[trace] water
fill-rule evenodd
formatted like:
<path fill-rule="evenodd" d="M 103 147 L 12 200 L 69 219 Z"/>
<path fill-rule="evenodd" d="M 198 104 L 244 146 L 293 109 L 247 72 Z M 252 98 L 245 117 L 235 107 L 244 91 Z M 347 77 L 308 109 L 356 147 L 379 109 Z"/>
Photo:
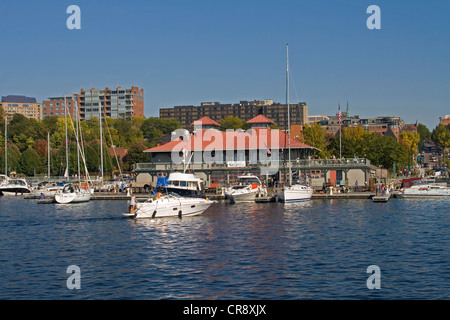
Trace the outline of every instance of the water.
<path fill-rule="evenodd" d="M 182 219 L 132 220 L 120 218 L 127 208 L 127 201 L 92 201 L 88 203 L 68 205 L 38 205 L 35 201 L 16 197 L 0 197 L 0 299 L 275 299 L 280 300 L 303 299 L 450 299 L 449 227 L 448 199 L 414 200 L 393 199 L 387 203 L 373 203 L 369 200 L 315 200 L 299 204 L 264 203 L 260 204 L 252 203 L 231 205 L 221 202 L 210 207 L 204 215 Z M 69 275 L 66 271 L 69 265 L 78 265 L 81 271 L 81 290 L 69 290 L 66 285 Z M 371 265 L 378 265 L 381 271 L 381 289 L 368 290 L 366 283 L 369 276 L 366 268 Z"/>

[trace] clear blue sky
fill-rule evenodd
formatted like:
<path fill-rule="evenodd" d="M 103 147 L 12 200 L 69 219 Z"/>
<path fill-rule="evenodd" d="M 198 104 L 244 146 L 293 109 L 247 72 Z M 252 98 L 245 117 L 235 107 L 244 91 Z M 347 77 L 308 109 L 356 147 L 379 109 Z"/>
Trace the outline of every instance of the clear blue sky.
<path fill-rule="evenodd" d="M 419 1 L 343 0 L 288 1 L 274 0 L 143 1 L 58 0 L 24 1 L 1 0 L 0 5 L 0 95 L 19 94 L 35 97 L 39 100 L 93 86 L 97 88 L 135 85 L 145 89 L 145 116 L 159 116 L 159 108 L 180 105 L 197 105 L 205 101 L 235 103 L 241 100 L 270 99 L 285 102 L 285 44 L 289 43 L 291 71 L 295 86 L 291 83 L 290 102 L 306 101 L 311 115 L 336 113 L 339 100 L 344 107 L 349 100 L 351 114 L 363 117 L 400 115 L 406 122 L 422 122 L 432 129 L 438 124 L 439 118 L 450 112 L 450 0 Z M 68 30 L 66 8 L 73 3 L 81 8 L 81 30 Z M 368 30 L 366 8 L 373 3 L 381 8 L 381 30 Z"/>

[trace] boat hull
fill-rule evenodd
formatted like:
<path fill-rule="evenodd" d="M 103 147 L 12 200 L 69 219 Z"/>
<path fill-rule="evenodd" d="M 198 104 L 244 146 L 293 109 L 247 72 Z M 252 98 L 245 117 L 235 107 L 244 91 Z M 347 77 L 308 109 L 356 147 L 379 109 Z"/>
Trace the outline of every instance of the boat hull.
<path fill-rule="evenodd" d="M 214 201 L 198 198 L 169 198 L 165 197 L 157 200 L 152 200 L 142 203 L 137 203 L 135 213 L 128 213 L 124 215 L 127 217 L 132 217 L 137 219 L 148 218 L 156 218 L 179 217 L 177 218 L 200 215 L 214 203 Z"/>
<path fill-rule="evenodd" d="M 55 202 L 59 203 L 60 204 L 77 203 L 86 202 L 90 201 L 91 197 L 91 196 L 90 192 L 86 191 L 88 192 L 83 192 L 63 193 L 58 193 L 54 196 Z"/>
<path fill-rule="evenodd" d="M 287 203 L 296 202 L 300 202 L 310 200 L 312 196 L 313 192 L 312 188 L 307 187 L 303 186 L 291 186 L 293 187 L 282 188 L 278 194 L 279 194 L 279 201 Z"/>
<path fill-rule="evenodd" d="M 225 196 L 229 199 L 231 203 L 242 202 L 253 202 L 256 200 L 256 196 L 258 192 L 258 190 L 251 190 L 247 192 L 244 191 L 240 192 L 225 192 Z"/>
<path fill-rule="evenodd" d="M 3 195 L 8 196 L 14 196 L 18 195 L 29 194 L 30 192 L 30 190 L 26 188 L 16 188 L 12 187 L 14 188 L 2 188 L 0 191 Z"/>

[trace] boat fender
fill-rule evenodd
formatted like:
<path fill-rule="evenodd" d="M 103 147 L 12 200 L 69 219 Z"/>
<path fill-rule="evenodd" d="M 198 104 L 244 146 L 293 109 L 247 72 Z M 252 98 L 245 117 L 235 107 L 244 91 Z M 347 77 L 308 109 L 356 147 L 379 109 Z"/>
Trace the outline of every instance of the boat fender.
<path fill-rule="evenodd" d="M 155 210 L 152 214 L 152 218 L 154 218 L 156 215 L 157 211 Z"/>
<path fill-rule="evenodd" d="M 182 212 L 180 209 L 178 213 L 178 218 L 181 219 L 182 217 Z"/>

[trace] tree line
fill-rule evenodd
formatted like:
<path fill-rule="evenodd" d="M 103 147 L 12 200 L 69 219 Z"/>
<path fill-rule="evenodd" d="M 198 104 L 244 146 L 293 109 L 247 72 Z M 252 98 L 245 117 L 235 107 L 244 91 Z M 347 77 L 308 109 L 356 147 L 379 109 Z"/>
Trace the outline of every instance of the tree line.
<path fill-rule="evenodd" d="M 124 172 L 132 170 L 136 162 L 151 162 L 150 154 L 142 152 L 146 149 L 156 146 L 159 139 L 165 135 L 180 127 L 179 122 L 173 119 L 166 120 L 154 117 L 148 118 L 134 118 L 130 120 L 114 119 L 108 118 L 102 122 L 102 139 L 103 145 L 100 144 L 100 123 L 98 119 L 94 118 L 85 121 L 81 121 L 79 125 L 84 152 L 87 169 L 91 175 L 99 174 L 101 166 L 101 153 L 103 153 L 103 168 L 105 173 L 116 174 L 120 168 Z M 42 175 L 48 173 L 48 141 L 50 145 L 50 170 L 52 176 L 63 176 L 66 168 L 66 131 L 65 118 L 47 117 L 42 120 L 31 119 L 19 114 L 15 114 L 7 125 L 7 157 L 8 175 L 12 172 L 27 176 Z M 69 170 L 70 175 L 77 174 L 78 170 L 77 143 L 74 129 L 77 125 L 68 118 L 67 132 L 68 136 Z M 0 133 L 0 173 L 5 171 L 5 120 L 4 111 L 0 108 Z M 112 156 L 107 149 L 112 147 L 128 149 L 128 154 L 122 159 Z M 82 160 L 80 160 L 82 169 L 84 167 Z"/>

